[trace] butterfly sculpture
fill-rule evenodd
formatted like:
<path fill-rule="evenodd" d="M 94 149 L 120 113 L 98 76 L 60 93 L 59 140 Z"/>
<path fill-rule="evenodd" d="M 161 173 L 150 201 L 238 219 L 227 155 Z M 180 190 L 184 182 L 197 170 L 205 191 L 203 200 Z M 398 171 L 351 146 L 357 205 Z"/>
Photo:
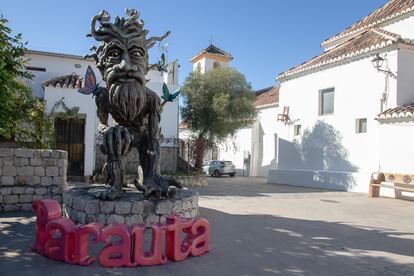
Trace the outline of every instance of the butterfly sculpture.
<path fill-rule="evenodd" d="M 83 94 L 88 95 L 92 94 L 92 97 L 95 96 L 97 90 L 99 86 L 96 81 L 96 77 L 90 65 L 89 65 L 86 71 L 85 76 L 85 82 L 84 87 L 81 88 L 77 91 Z"/>
<path fill-rule="evenodd" d="M 179 95 L 181 91 L 180 92 L 181 88 L 180 86 L 175 92 L 171 94 L 166 84 L 164 82 L 163 85 L 162 89 L 163 95 L 160 97 L 166 101 L 164 102 L 173 102 Z"/>
<path fill-rule="evenodd" d="M 162 72 L 166 72 L 168 71 L 166 67 L 166 60 L 165 55 L 163 52 L 162 54 L 156 65 L 158 71 Z"/>

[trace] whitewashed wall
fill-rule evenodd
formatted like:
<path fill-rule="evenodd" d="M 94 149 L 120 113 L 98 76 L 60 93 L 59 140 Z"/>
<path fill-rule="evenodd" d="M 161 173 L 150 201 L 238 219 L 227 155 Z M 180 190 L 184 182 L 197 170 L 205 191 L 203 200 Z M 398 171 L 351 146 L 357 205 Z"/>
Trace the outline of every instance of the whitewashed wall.
<path fill-rule="evenodd" d="M 193 69 L 194 73 L 196 70 L 197 72 L 198 64 L 200 64 L 200 73 L 204 73 L 214 68 L 214 62 L 217 62 L 221 65 L 219 66 L 227 66 L 228 63 L 227 62 L 217 61 L 210 58 L 207 58 L 205 57 L 193 64 Z"/>
<path fill-rule="evenodd" d="M 220 160 L 232 161 L 236 168 L 236 174 L 240 176 L 243 175 L 250 175 L 249 168 L 244 166 L 244 152 L 248 152 L 251 153 L 252 131 L 251 127 L 245 127 L 247 128 L 242 128 L 237 131 L 233 137 L 230 137 L 224 142 L 219 145 L 219 152 L 218 156 Z"/>
<path fill-rule="evenodd" d="M 414 102 L 414 73 L 413 69 L 414 65 L 414 51 L 407 49 L 400 49 L 398 57 L 398 72 L 396 72 L 398 75 L 398 85 L 397 83 L 398 90 L 397 101 L 397 105 L 409 104 Z"/>
<path fill-rule="evenodd" d="M 277 158 L 278 169 L 269 171 L 268 182 L 350 191 L 367 192 L 370 174 L 377 171 L 413 172 L 410 157 L 413 153 L 409 146 L 411 142 L 409 137 L 414 137 L 413 122 L 386 124 L 381 125 L 374 119 L 381 111 L 379 100 L 385 90 L 386 79 L 385 74 L 375 71 L 371 63 L 373 55 L 357 60 L 352 60 L 339 66 L 312 73 L 295 79 L 281 82 L 279 107 L 289 106 L 291 119 L 300 119 L 296 124 L 302 125 L 302 132 L 308 129 L 307 135 L 293 136 L 293 126 L 278 125 Z M 382 110 L 414 102 L 414 51 L 405 45 L 398 49 L 380 54 L 388 60 L 385 66 L 398 76 L 398 80 L 388 78 L 389 89 L 387 99 Z M 414 39 L 414 16 L 407 16 L 381 26 L 385 30 L 398 34 L 403 38 Z M 335 87 L 335 110 L 333 115 L 319 116 L 319 90 Z M 357 118 L 368 118 L 367 133 L 356 133 L 356 122 Z M 327 46 L 327 50 L 345 40 L 341 39 Z"/>
<path fill-rule="evenodd" d="M 379 149 L 380 170 L 385 172 L 412 173 L 414 172 L 414 168 L 412 158 L 414 155 L 414 147 L 411 146 L 414 135 L 414 121 L 396 121 L 380 125 L 379 137 L 381 146 Z M 397 142 L 391 142 L 393 141 L 399 141 Z"/>
<path fill-rule="evenodd" d="M 263 108 L 258 109 L 258 115 L 256 123 L 252 127 L 239 129 L 234 136 L 228 138 L 219 148 L 219 158 L 222 160 L 230 160 L 235 164 L 238 175 L 243 175 L 243 169 L 245 170 L 244 175 L 255 176 L 260 176 L 267 177 L 269 169 L 277 168 L 276 155 L 277 157 L 277 149 L 276 145 L 277 139 L 276 129 L 278 108 L 276 105 L 271 107 Z M 250 163 L 247 167 L 244 163 L 244 156 L 245 152 L 250 152 Z"/>
<path fill-rule="evenodd" d="M 273 169 L 277 168 L 277 164 L 276 160 L 277 156 L 277 132 L 276 134 L 277 126 L 277 115 L 279 112 L 279 108 L 275 106 L 273 107 L 263 108 L 259 109 L 258 118 L 253 130 L 252 137 L 252 155 L 251 176 L 260 176 L 267 177 L 269 169 Z"/>
<path fill-rule="evenodd" d="M 409 38 L 413 39 L 414 37 L 414 20 L 413 16 L 411 16 L 395 22 L 391 23 L 382 27 L 380 27 L 390 32 L 395 33 L 401 35 L 402 38 Z"/>
<path fill-rule="evenodd" d="M 277 132 L 279 136 L 277 165 L 280 171 L 273 171 L 269 172 L 268 182 L 279 183 L 287 181 L 286 174 L 293 180 L 290 184 L 367 192 L 365 183 L 369 183 L 369 175 L 379 167 L 378 138 L 378 122 L 373 120 L 380 111 L 380 99 L 385 87 L 385 75 L 376 71 L 373 67 L 371 61 L 374 56 L 368 56 L 362 59 L 287 81 L 281 83 L 279 102 L 280 110 L 285 106 L 290 106 L 290 117 L 302 126 L 302 136 L 293 137 L 293 126 L 286 126 L 281 123 L 277 124 Z M 334 114 L 319 116 L 319 90 L 335 87 L 334 106 Z M 397 104 L 396 88 L 397 84 L 395 79 L 389 79 L 389 94 L 387 106 L 391 107 Z M 397 72 L 397 50 L 386 53 L 390 68 L 393 72 Z M 356 133 L 356 122 L 357 118 L 367 118 L 367 133 Z M 325 181 L 318 181 L 318 171 L 325 172 L 332 172 L 333 178 L 329 179 L 329 175 L 320 177 Z M 306 129 L 310 132 L 304 142 L 303 133 Z M 313 130 L 318 121 L 322 122 Z"/>

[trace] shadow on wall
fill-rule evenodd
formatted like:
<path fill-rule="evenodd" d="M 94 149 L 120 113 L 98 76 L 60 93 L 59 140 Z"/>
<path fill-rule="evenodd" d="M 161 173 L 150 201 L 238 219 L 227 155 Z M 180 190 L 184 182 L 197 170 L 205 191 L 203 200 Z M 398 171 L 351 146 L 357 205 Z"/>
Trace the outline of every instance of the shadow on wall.
<path fill-rule="evenodd" d="M 355 172 L 359 169 L 347 160 L 349 154 L 342 144 L 342 135 L 332 126 L 319 120 L 315 125 L 312 130 L 305 130 L 300 144 L 298 145 L 301 150 L 303 161 L 306 169 L 316 170 L 339 171 Z"/>
<path fill-rule="evenodd" d="M 293 142 L 279 139 L 279 157 L 278 170 L 298 170 L 303 172 L 305 178 L 311 178 L 315 183 L 319 183 L 316 187 L 322 188 L 329 184 L 329 188 L 344 190 L 351 190 L 356 183 L 351 174 L 358 171 L 358 167 L 352 164 L 348 159 L 348 152 L 342 144 L 342 135 L 332 126 L 322 121 L 318 121 L 311 129 L 306 129 L 303 134 L 301 139 Z"/>

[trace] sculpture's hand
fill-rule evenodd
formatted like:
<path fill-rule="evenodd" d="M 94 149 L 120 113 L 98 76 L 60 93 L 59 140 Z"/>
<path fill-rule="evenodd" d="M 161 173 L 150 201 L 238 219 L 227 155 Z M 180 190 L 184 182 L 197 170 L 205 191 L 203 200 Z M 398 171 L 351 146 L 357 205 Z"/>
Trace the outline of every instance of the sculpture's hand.
<path fill-rule="evenodd" d="M 105 130 L 104 135 L 104 142 L 101 147 L 102 151 L 110 157 L 110 159 L 117 160 L 122 157 L 128 154 L 132 138 L 128 128 L 122 126 L 116 125 L 118 126 L 111 127 Z"/>

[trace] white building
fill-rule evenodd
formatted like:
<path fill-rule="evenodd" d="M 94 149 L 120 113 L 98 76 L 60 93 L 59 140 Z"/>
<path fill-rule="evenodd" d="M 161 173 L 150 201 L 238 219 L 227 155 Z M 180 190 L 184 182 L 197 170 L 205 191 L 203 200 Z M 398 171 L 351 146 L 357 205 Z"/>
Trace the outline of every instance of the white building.
<path fill-rule="evenodd" d="M 203 74 L 211 70 L 212 69 L 217 68 L 221 66 L 228 66 L 228 63 L 234 58 L 230 54 L 220 49 L 212 44 L 210 44 L 207 48 L 203 50 L 191 58 L 190 61 L 193 65 L 193 72 L 197 71 Z"/>
<path fill-rule="evenodd" d="M 268 182 L 342 190 L 367 192 L 371 173 L 378 171 L 405 173 L 412 173 L 414 169 L 411 158 L 414 154 L 414 150 L 410 142 L 414 136 L 413 117 L 414 87 L 414 42 L 414 0 L 393 0 L 338 34 L 324 41 L 321 46 L 326 50 L 316 57 L 279 75 L 278 79 L 280 83 L 279 103 L 280 108 L 289 107 L 289 123 L 277 122 L 274 115 L 272 122 L 277 134 L 274 146 L 276 153 L 275 168 L 269 171 Z M 378 55 L 384 62 L 380 71 L 375 69 L 372 62 Z M 263 147 L 269 147 L 265 142 Z M 272 149 L 265 148 L 265 152 Z"/>
<path fill-rule="evenodd" d="M 279 109 L 278 101 L 279 91 L 279 86 L 264 89 L 256 92 L 256 98 L 253 104 L 258 111 L 258 116 L 254 125 L 250 127 L 246 127 L 238 130 L 235 134 L 220 145 L 219 155 L 219 159 L 232 161 L 236 168 L 237 175 L 242 176 L 258 176 L 267 177 L 269 169 L 276 168 L 275 159 L 276 161 L 275 140 L 277 137 L 275 125 L 275 119 Z"/>
<path fill-rule="evenodd" d="M 45 99 L 48 111 L 52 108 L 54 104 L 62 98 L 68 107 L 79 107 L 79 112 L 84 119 L 80 122 L 62 126 L 61 135 L 64 141 L 58 141 L 58 145 L 69 152 L 69 173 L 79 174 L 87 176 L 92 175 L 96 167 L 95 161 L 97 156 L 96 141 L 98 133 L 99 120 L 97 118 L 95 100 L 91 95 L 84 95 L 78 92 L 79 88 L 83 86 L 83 77 L 89 64 L 92 67 L 99 83 L 102 79 L 98 70 L 93 60 L 74 55 L 29 50 L 25 52 L 28 60 L 27 70 L 34 74 L 34 79 L 28 82 L 35 96 Z M 146 86 L 161 95 L 163 80 L 172 92 L 178 88 L 178 64 L 174 62 L 168 66 L 169 70 L 162 80 L 159 71 L 150 71 L 146 77 L 149 81 Z M 161 120 L 161 133 L 166 138 L 178 138 L 178 101 L 164 105 Z M 167 170 L 175 170 L 176 162 L 176 145 L 172 142 L 161 144 L 162 155 L 168 153 L 170 160 L 161 160 Z M 109 125 L 113 124 L 111 119 Z M 169 141 L 174 139 L 165 139 Z"/>
<path fill-rule="evenodd" d="M 209 46 L 191 58 L 190 61 L 193 65 L 193 72 L 197 71 L 203 74 L 215 68 L 222 66 L 228 66 L 228 64 L 233 58 L 230 54 L 211 44 Z M 190 152 L 187 151 L 188 145 L 193 138 L 193 133 L 184 122 L 179 125 L 179 137 L 184 144 L 181 145 L 182 151 L 181 155 L 186 155 Z M 212 150 L 212 151 L 206 153 L 205 159 L 216 159 L 216 151 Z M 192 163 L 192 160 L 188 160 L 190 156 L 182 156 L 186 161 Z"/>
<path fill-rule="evenodd" d="M 276 168 L 275 161 L 276 157 L 274 148 L 276 131 L 273 120 L 278 111 L 278 100 L 279 86 L 267 88 L 256 92 L 256 98 L 254 105 L 258 111 L 258 118 L 254 126 L 241 128 L 232 136 L 230 136 L 218 146 L 217 152 L 207 153 L 206 159 L 216 159 L 232 161 L 236 168 L 236 174 L 240 176 L 267 176 L 270 168 Z M 233 58 L 230 54 L 222 50 L 211 44 L 211 45 L 196 55 L 190 60 L 193 64 L 193 71 L 197 71 L 204 73 L 221 66 L 227 66 Z M 192 135 L 191 131 L 186 128 L 185 124 L 181 124 L 179 131 L 180 139 L 186 140 Z"/>

